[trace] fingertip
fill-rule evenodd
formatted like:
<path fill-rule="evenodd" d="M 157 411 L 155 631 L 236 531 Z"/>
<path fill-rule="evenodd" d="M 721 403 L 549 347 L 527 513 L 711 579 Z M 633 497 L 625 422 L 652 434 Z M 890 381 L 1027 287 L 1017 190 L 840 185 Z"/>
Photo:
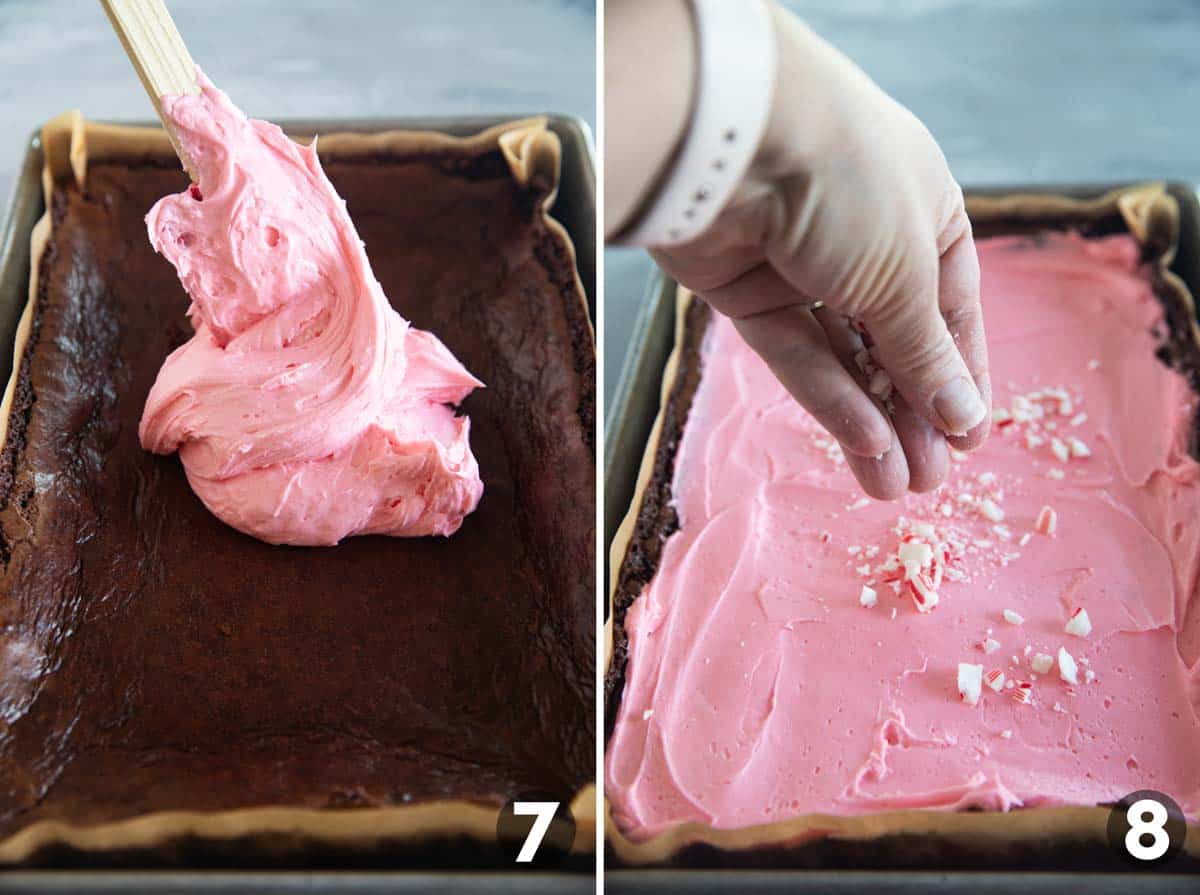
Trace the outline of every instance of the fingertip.
<path fill-rule="evenodd" d="M 859 457 L 846 455 L 847 464 L 868 497 L 883 501 L 893 501 L 901 497 L 909 490 L 909 469 L 902 448 L 898 442 L 892 441 L 891 448 L 878 457 Z"/>
<path fill-rule="evenodd" d="M 986 373 L 977 378 L 977 386 L 987 411 L 983 418 L 980 422 L 965 433 L 958 435 L 947 435 L 946 440 L 950 446 L 960 451 L 969 452 L 976 450 L 984 444 L 989 436 L 992 422 L 992 414 L 990 378 Z"/>
<path fill-rule="evenodd" d="M 865 417 L 857 427 L 849 428 L 842 443 L 843 451 L 864 459 L 880 459 L 893 447 L 892 429 L 876 408 L 874 413 Z"/>
<path fill-rule="evenodd" d="M 940 445 L 935 445 L 930 448 L 919 463 L 910 463 L 909 476 L 909 490 L 916 493 L 926 493 L 934 490 L 944 484 L 948 477 L 950 464 L 949 452 L 944 439 Z"/>
<path fill-rule="evenodd" d="M 990 432 L 990 417 L 968 432 L 962 435 L 947 435 L 945 441 L 954 449 L 964 452 L 972 452 L 978 449 L 985 443 Z"/>
<path fill-rule="evenodd" d="M 933 407 L 940 420 L 940 428 L 948 435 L 965 436 L 984 423 L 988 414 L 986 405 L 975 382 L 966 376 L 958 376 L 941 386 L 933 396 Z"/>

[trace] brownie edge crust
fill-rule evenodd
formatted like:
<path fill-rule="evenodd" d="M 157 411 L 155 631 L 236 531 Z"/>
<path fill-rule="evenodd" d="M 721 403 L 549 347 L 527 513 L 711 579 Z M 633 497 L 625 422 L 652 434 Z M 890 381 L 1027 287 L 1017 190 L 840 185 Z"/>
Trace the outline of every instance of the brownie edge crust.
<path fill-rule="evenodd" d="M 479 508 L 452 539 L 353 538 L 336 548 L 274 548 L 229 529 L 209 514 L 190 491 L 178 460 L 141 451 L 136 430 L 146 396 L 164 357 L 190 336 L 186 295 L 169 264 L 150 249 L 143 218 L 155 200 L 188 184 L 171 159 L 137 157 L 92 164 L 85 189 L 59 185 L 50 202 L 54 232 L 39 265 L 38 301 L 29 343 L 20 364 L 0 478 L 0 840 L 39 820 L 92 826 L 161 811 L 209 812 L 261 806 L 311 808 L 382 807 L 456 798 L 493 806 L 527 790 L 546 790 L 568 800 L 593 778 L 593 512 L 580 510 L 594 495 L 593 342 L 567 242 L 545 219 L 541 206 L 553 183 L 517 184 L 499 149 L 441 150 L 326 159 L 327 173 L 349 208 L 384 290 L 400 314 L 437 335 L 488 386 L 463 402 L 486 490 Z"/>

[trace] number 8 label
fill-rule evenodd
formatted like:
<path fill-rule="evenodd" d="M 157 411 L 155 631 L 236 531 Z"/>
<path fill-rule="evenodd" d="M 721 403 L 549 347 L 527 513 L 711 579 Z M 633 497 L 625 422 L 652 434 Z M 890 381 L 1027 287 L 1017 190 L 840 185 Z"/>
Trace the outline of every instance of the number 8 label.
<path fill-rule="evenodd" d="M 1171 838 L 1166 829 L 1169 814 L 1165 806 L 1160 802 L 1152 798 L 1143 798 L 1133 803 L 1126 812 L 1126 817 L 1130 827 L 1125 837 L 1125 848 L 1131 856 L 1142 861 L 1152 861 L 1163 857 L 1171 846 Z M 1151 845 L 1143 845 L 1142 838 L 1147 835 L 1152 837 Z"/>
<path fill-rule="evenodd" d="M 1111 809 L 1107 826 L 1107 838 L 1111 850 L 1128 864 L 1142 870 L 1166 864 L 1181 851 L 1187 834 L 1186 820 L 1180 806 L 1169 796 L 1158 791 L 1146 789 L 1129 793 Z"/>

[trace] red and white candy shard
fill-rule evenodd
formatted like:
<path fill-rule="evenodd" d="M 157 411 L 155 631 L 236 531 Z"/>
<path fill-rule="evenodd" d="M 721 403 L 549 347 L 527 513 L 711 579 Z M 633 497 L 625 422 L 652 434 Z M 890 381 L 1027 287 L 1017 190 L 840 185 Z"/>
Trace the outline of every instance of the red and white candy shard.
<path fill-rule="evenodd" d="M 1058 661 L 1059 673 L 1062 680 L 1070 684 L 1074 685 L 1078 683 L 1078 667 L 1073 657 L 1064 648 L 1060 646 L 1057 657 Z"/>
<path fill-rule="evenodd" d="M 941 541 L 935 527 L 927 523 L 910 524 L 902 516 L 896 528 L 900 542 L 894 554 L 890 555 L 876 569 L 884 582 L 890 584 L 898 594 L 909 596 L 918 612 L 929 613 L 940 601 L 939 589 L 952 554 L 950 545 Z"/>
<path fill-rule="evenodd" d="M 1013 625 L 1022 625 L 1024 622 L 1024 617 L 1012 610 L 1008 609 L 1004 609 L 1002 614 L 1005 621 Z"/>
<path fill-rule="evenodd" d="M 1066 633 L 1079 637 L 1087 637 L 1093 629 L 1086 609 L 1080 607 L 1075 610 L 1067 622 L 1064 629 Z"/>
<path fill-rule="evenodd" d="M 1032 702 L 1032 684 L 1024 681 L 1017 681 L 1015 687 L 1010 693 L 1010 697 L 1015 701 L 1021 704 L 1028 704 Z"/>
<path fill-rule="evenodd" d="M 904 583 L 910 594 L 916 608 L 922 613 L 929 613 L 938 603 L 940 598 L 938 593 L 925 578 L 923 573 Z"/>
<path fill-rule="evenodd" d="M 1049 536 L 1054 536 L 1057 526 L 1057 515 L 1055 510 L 1049 506 L 1042 506 L 1035 521 L 1035 528 L 1038 533 Z"/>
<path fill-rule="evenodd" d="M 982 665 L 959 663 L 957 676 L 958 690 L 963 701 L 970 705 L 977 705 L 981 694 L 982 688 L 983 669 Z"/>
<path fill-rule="evenodd" d="M 860 593 L 859 602 L 864 607 L 870 608 L 877 604 L 877 595 L 875 590 L 867 585 L 863 585 Z"/>
<path fill-rule="evenodd" d="M 989 655 L 999 650 L 1001 646 L 1000 642 L 988 636 L 980 645 L 984 652 Z"/>
<path fill-rule="evenodd" d="M 1031 660 L 1030 665 L 1033 671 L 1039 674 L 1045 674 L 1051 671 L 1054 665 L 1054 657 L 1044 653 L 1037 653 Z"/>
<path fill-rule="evenodd" d="M 994 692 L 999 692 L 1003 689 L 1005 682 L 1005 675 L 1003 671 L 998 669 L 993 669 L 985 676 L 984 681 Z"/>

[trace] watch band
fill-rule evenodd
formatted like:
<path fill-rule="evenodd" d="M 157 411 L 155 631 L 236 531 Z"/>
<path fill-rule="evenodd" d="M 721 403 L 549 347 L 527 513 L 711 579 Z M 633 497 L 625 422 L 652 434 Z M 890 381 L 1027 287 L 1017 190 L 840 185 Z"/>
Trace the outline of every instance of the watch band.
<path fill-rule="evenodd" d="M 691 123 L 679 151 L 656 196 L 622 243 L 651 247 L 676 245 L 688 242 L 706 230 L 729 199 L 751 163 L 769 119 L 778 57 L 771 12 L 766 0 L 691 0 L 698 39 L 696 92 Z"/>

